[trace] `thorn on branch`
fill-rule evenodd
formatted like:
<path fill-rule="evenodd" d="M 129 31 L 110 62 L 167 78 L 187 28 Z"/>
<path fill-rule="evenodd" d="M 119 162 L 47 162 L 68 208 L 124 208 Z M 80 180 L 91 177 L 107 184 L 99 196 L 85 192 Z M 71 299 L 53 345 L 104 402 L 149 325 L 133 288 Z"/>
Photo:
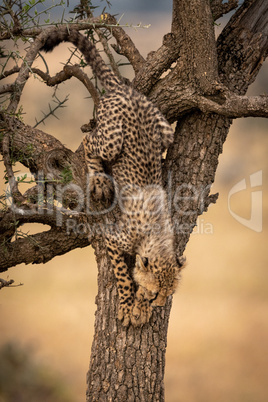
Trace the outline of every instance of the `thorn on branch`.
<path fill-rule="evenodd" d="M 82 82 L 87 89 L 96 105 L 99 103 L 99 96 L 98 92 L 87 75 L 84 73 L 79 65 L 76 64 L 71 66 L 69 65 L 65 65 L 62 71 L 58 72 L 56 75 L 51 77 L 48 73 L 45 73 L 39 69 L 35 68 L 32 69 L 33 73 L 39 75 L 48 86 L 55 86 L 71 78 L 71 77 L 75 77 Z"/>
<path fill-rule="evenodd" d="M 37 118 L 36 120 L 36 124 L 32 127 L 35 128 L 40 124 L 43 123 L 44 125 L 44 122 L 48 117 L 52 115 L 53 116 L 57 119 L 59 118 L 55 115 L 55 111 L 60 108 L 65 107 L 64 104 L 68 101 L 69 95 L 67 95 L 63 101 L 60 101 L 56 96 L 55 98 L 57 99 L 53 101 L 57 104 L 56 105 L 55 107 L 51 107 L 50 103 L 49 105 L 48 103 L 49 108 L 49 112 L 47 113 L 42 112 L 44 116 L 41 120 L 37 121 Z"/>

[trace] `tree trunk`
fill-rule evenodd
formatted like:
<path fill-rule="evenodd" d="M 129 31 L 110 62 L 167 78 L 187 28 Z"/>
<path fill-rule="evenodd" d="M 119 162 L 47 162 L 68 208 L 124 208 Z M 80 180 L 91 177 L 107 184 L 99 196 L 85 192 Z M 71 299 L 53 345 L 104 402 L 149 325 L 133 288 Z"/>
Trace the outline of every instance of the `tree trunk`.
<path fill-rule="evenodd" d="M 88 387 L 87 394 L 87 401 L 164 401 L 164 375 L 166 346 L 169 317 L 172 302 L 171 298 L 166 306 L 155 308 L 150 322 L 140 328 L 124 328 L 116 318 L 117 312 L 118 300 L 114 277 L 109 265 L 102 241 L 96 241 L 94 245 L 98 266 L 98 290 L 94 340 L 92 346 L 90 366 L 87 378 Z M 177 255 L 182 255 L 198 217 L 211 203 L 216 202 L 217 195 L 210 195 L 210 188 L 214 180 L 220 154 L 231 123 L 231 118 L 194 111 L 178 120 L 173 147 L 169 148 L 163 170 L 165 186 L 168 192 L 175 230 Z M 242 71 L 246 74 L 254 65 L 254 78 L 262 64 L 263 53 L 267 47 L 267 36 L 265 40 L 256 24 L 249 34 L 246 22 L 252 18 L 250 1 L 244 7 L 233 20 L 231 27 L 227 27 L 218 40 L 218 60 L 222 83 L 235 87 L 238 93 L 244 93 L 253 78 L 246 76 L 246 81 L 236 77 L 235 65 L 232 59 L 234 52 L 233 48 L 237 38 L 237 29 L 240 33 L 239 49 Z M 172 114 L 165 110 L 165 98 L 174 86 L 169 78 L 154 88 L 149 95 L 167 115 Z M 198 88 L 207 94 L 213 94 L 212 85 L 219 75 L 215 69 L 207 81 L 198 69 Z M 258 42 L 258 50 L 252 57 L 248 57 L 248 45 L 253 36 Z M 175 22 L 182 3 L 178 2 L 174 12 Z M 142 81 L 136 76 L 136 86 L 142 85 Z M 188 77 L 195 75 L 191 68 Z M 243 14 L 243 24 L 238 16 Z M 188 63 L 188 51 L 184 55 Z M 261 18 L 260 14 L 256 13 L 255 18 Z M 188 42 L 183 45 L 187 48 Z M 212 60 L 214 67 L 216 62 Z M 158 98 L 156 94 L 162 94 Z"/>
<path fill-rule="evenodd" d="M 156 308 L 150 322 L 142 327 L 136 328 L 132 326 L 125 328 L 117 319 L 118 296 L 113 273 L 110 267 L 102 242 L 95 242 L 94 246 L 98 265 L 98 294 L 96 300 L 97 308 L 95 322 L 95 333 L 91 353 L 90 368 L 87 378 L 88 387 L 87 396 L 87 401 L 164 401 L 164 378 L 165 356 L 167 341 L 167 331 L 171 301 L 163 308 Z"/>

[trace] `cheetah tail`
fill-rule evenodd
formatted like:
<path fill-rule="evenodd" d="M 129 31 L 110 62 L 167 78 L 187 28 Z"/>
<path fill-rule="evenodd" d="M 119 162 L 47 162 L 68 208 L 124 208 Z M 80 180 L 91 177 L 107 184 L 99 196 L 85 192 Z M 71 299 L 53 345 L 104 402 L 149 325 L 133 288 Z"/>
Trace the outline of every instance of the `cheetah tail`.
<path fill-rule="evenodd" d="M 49 52 L 53 50 L 56 46 L 63 42 L 70 42 L 74 44 L 80 51 L 84 56 L 87 62 L 91 67 L 93 71 L 99 79 L 106 90 L 111 91 L 121 87 L 122 83 L 111 70 L 107 67 L 96 48 L 95 45 L 79 32 L 77 30 L 65 27 L 63 30 L 62 27 L 60 29 L 56 29 L 52 31 L 50 35 L 46 40 L 40 50 L 44 50 L 45 52 Z"/>

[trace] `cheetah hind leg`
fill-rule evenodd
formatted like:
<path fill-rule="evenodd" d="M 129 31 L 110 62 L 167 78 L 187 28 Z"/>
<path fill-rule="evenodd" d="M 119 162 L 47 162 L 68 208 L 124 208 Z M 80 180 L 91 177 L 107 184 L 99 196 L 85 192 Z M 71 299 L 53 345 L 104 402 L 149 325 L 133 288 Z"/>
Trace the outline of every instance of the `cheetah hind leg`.
<path fill-rule="evenodd" d="M 152 312 L 152 308 L 151 304 L 149 300 L 145 298 L 144 293 L 141 288 L 140 286 L 137 292 L 136 292 L 134 304 L 132 313 L 131 318 L 131 322 L 133 326 L 141 326 L 148 322 L 151 316 Z"/>
<path fill-rule="evenodd" d="M 96 157 L 95 158 L 91 157 L 91 159 L 87 158 L 87 162 L 89 175 L 89 186 L 90 196 L 93 201 L 97 202 L 99 201 L 105 204 L 109 204 L 113 200 L 114 194 L 114 186 L 113 182 L 112 177 L 105 173 L 102 161 L 100 158 Z"/>
<path fill-rule="evenodd" d="M 114 194 L 114 189 L 111 177 L 110 177 L 104 173 L 95 173 L 89 177 L 89 184 L 90 196 L 93 200 L 97 202 L 98 201 L 108 204 L 113 200 Z"/>

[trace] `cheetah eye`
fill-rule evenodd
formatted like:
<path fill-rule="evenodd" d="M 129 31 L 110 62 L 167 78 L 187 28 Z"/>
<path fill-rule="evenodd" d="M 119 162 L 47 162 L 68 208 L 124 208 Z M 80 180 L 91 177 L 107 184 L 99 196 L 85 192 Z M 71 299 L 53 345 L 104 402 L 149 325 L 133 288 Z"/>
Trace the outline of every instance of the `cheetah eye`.
<path fill-rule="evenodd" d="M 159 292 L 156 292 L 153 297 L 153 299 L 152 297 L 149 301 L 151 304 L 155 299 L 156 301 L 157 296 L 158 298 Z"/>
<path fill-rule="evenodd" d="M 148 266 L 148 264 L 149 262 L 147 257 L 142 257 L 142 261 L 145 268 L 149 267 Z"/>

